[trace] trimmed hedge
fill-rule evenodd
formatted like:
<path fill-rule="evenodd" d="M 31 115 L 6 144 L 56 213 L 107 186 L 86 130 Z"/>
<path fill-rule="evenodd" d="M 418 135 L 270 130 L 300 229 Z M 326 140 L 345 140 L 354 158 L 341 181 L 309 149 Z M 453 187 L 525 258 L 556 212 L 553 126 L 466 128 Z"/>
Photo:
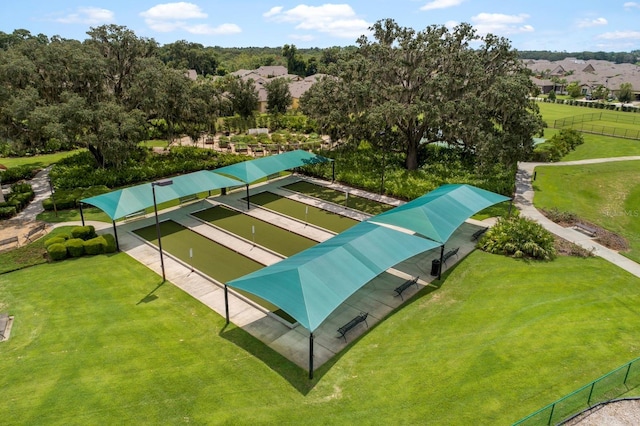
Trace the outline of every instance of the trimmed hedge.
<path fill-rule="evenodd" d="M 64 236 L 55 236 L 44 241 L 44 247 L 47 248 L 51 245 L 54 244 L 63 244 L 69 239 Z"/>
<path fill-rule="evenodd" d="M 116 252 L 117 248 L 116 241 L 114 235 L 108 233 L 101 236 L 105 239 L 106 244 L 105 249 L 105 253 L 112 253 Z"/>
<path fill-rule="evenodd" d="M 62 243 L 55 243 L 47 246 L 47 252 L 50 258 L 55 261 L 63 260 L 67 258 L 67 247 Z"/>
<path fill-rule="evenodd" d="M 71 232 L 73 238 L 84 240 L 88 240 L 96 237 L 95 228 L 91 224 L 87 226 L 82 226 L 74 227 Z"/>
<path fill-rule="evenodd" d="M 91 255 L 104 254 L 107 243 L 103 236 L 97 236 L 97 237 L 84 241 L 84 248 L 87 255 Z"/>
<path fill-rule="evenodd" d="M 65 246 L 69 255 L 74 258 L 80 257 L 85 254 L 85 250 L 84 245 L 85 241 L 79 238 L 71 238 L 65 242 Z"/>
<path fill-rule="evenodd" d="M 32 201 L 35 196 L 35 194 L 30 185 L 25 183 L 16 183 L 11 186 L 11 191 L 7 197 L 6 202 L 0 203 L 0 219 L 7 219 L 12 217 L 21 211 Z"/>

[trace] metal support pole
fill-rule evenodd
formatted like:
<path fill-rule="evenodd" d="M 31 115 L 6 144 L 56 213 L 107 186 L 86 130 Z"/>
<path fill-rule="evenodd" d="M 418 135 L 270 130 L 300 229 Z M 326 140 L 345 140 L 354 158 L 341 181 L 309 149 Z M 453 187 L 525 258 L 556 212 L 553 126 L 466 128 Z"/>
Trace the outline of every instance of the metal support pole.
<path fill-rule="evenodd" d="M 587 405 L 590 407 L 591 407 L 590 401 L 591 399 L 594 388 L 596 382 L 594 381 L 591 386 L 590 393 L 589 393 Z"/>
<path fill-rule="evenodd" d="M 332 182 L 336 181 L 335 180 L 335 161 L 336 160 L 332 161 Z"/>
<path fill-rule="evenodd" d="M 152 190 L 154 206 L 155 219 L 156 227 L 160 257 L 161 266 L 163 282 L 166 281 L 166 278 L 164 265 L 162 248 L 161 241 L 161 234 L 159 222 L 157 209 L 157 205 L 155 191 L 155 184 L 152 183 Z"/>
<path fill-rule="evenodd" d="M 58 217 L 57 207 L 56 205 L 54 193 L 55 193 L 53 185 L 51 179 L 49 179 L 49 183 L 51 195 L 51 197 L 54 209 L 55 215 L 55 217 Z"/>
<path fill-rule="evenodd" d="M 309 344 L 310 344 L 309 349 L 309 379 L 312 380 L 313 378 L 313 340 L 314 338 L 313 333 L 310 333 Z"/>
<path fill-rule="evenodd" d="M 445 249 L 444 243 L 441 247 L 440 260 L 440 262 L 438 270 L 438 280 L 442 279 L 441 278 L 441 275 L 444 258 L 444 247 Z"/>
<path fill-rule="evenodd" d="M 230 320 L 229 313 L 228 292 L 228 288 L 226 284 L 224 286 L 225 307 L 226 324 L 229 324 Z"/>
<path fill-rule="evenodd" d="M 115 220 L 112 221 L 113 227 L 115 240 L 116 244 L 116 248 L 119 253 L 120 251 L 118 236 L 117 231 L 116 224 Z"/>
<path fill-rule="evenodd" d="M 513 205 L 513 198 L 511 198 L 509 206 L 508 215 L 509 219 L 511 217 L 511 213 Z"/>
<path fill-rule="evenodd" d="M 85 222 L 83 212 L 83 204 L 81 201 L 79 204 L 80 213 L 82 224 L 82 226 L 85 226 Z"/>
<path fill-rule="evenodd" d="M 247 210 L 251 209 L 250 208 L 249 189 L 249 184 L 246 184 L 246 192 L 247 206 Z"/>
<path fill-rule="evenodd" d="M 624 384 L 626 385 L 626 383 L 630 370 L 632 364 L 631 361 L 628 365 L 628 366 L 623 383 Z"/>

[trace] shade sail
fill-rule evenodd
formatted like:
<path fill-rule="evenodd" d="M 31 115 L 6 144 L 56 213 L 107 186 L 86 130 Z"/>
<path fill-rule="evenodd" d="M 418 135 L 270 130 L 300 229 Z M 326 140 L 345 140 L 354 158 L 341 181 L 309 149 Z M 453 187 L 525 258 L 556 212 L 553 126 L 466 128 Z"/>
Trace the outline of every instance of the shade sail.
<path fill-rule="evenodd" d="M 466 184 L 449 184 L 440 187 L 408 203 L 368 219 L 372 223 L 386 224 L 401 227 L 442 243 L 446 242 L 460 225 L 471 216 L 487 207 L 511 199 L 504 196 Z"/>
<path fill-rule="evenodd" d="M 312 164 L 318 164 L 333 161 L 333 160 L 302 150 L 297 150 L 279 154 L 242 162 L 216 169 L 215 172 L 236 178 L 248 184 L 260 179 L 278 172 Z"/>
<path fill-rule="evenodd" d="M 111 192 L 80 200 L 84 203 L 95 206 L 103 210 L 113 221 L 135 212 L 145 209 L 154 205 L 153 201 L 152 184 L 147 183 Z M 155 190 L 157 203 L 160 203 L 206 191 L 228 187 L 235 187 L 243 184 L 239 181 L 210 171 L 204 170 L 171 178 L 172 184 L 167 186 L 156 186 Z"/>
<path fill-rule="evenodd" d="M 441 244 L 421 237 L 397 231 L 370 223 L 363 222 L 322 243 L 277 263 L 227 283 L 231 287 L 252 293 L 278 306 L 294 318 L 307 329 L 312 332 L 340 305 L 351 295 L 372 279 L 387 269 L 408 258 L 420 253 L 437 247 Z"/>

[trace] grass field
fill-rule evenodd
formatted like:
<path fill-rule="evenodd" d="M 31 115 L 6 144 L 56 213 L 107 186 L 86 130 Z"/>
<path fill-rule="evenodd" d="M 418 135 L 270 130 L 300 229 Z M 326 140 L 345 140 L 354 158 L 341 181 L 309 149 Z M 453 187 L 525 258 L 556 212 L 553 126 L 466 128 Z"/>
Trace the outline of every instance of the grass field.
<path fill-rule="evenodd" d="M 340 233 L 360 222 L 353 219 L 293 200 L 268 192 L 263 192 L 257 194 L 251 195 L 251 202 L 269 209 L 328 230 L 333 232 Z"/>
<path fill-rule="evenodd" d="M 636 262 L 640 262 L 640 160 L 575 166 L 549 167 L 541 166 L 536 168 L 537 179 L 534 183 L 535 194 L 534 203 L 537 208 L 549 209 L 554 207 L 560 210 L 576 213 L 580 217 L 626 237 L 631 246 L 631 250 L 624 254 Z"/>
<path fill-rule="evenodd" d="M 0 409 L 3 424 L 274 424 L 510 424 L 640 354 L 637 337 L 640 318 L 633 307 L 640 303 L 639 280 L 599 259 L 562 258 L 550 263 L 524 262 L 476 252 L 446 274 L 441 289 L 421 293 L 315 372 L 317 378 L 308 382 L 305 372 L 235 326 L 224 327 L 224 319 L 160 278 L 125 254 L 89 257 L 43 265 L 0 276 L 1 310 L 16 316 L 10 340 L 0 344 L 2 364 Z"/>
<path fill-rule="evenodd" d="M 344 206 L 373 215 L 379 214 L 393 208 L 393 206 L 366 198 L 351 194 L 347 197 L 346 193 L 322 186 L 303 181 L 299 181 L 285 186 L 284 188 L 336 204 Z"/>
<path fill-rule="evenodd" d="M 555 120 L 561 119 L 569 117 L 602 112 L 606 112 L 609 115 L 618 115 L 624 118 L 627 117 L 638 117 L 638 113 L 604 110 L 578 106 L 552 103 L 536 102 L 539 108 L 545 122 L 551 126 Z"/>
<path fill-rule="evenodd" d="M 193 213 L 193 216 L 226 230 L 243 238 L 288 257 L 313 246 L 317 244 L 317 242 L 274 225 L 222 206 L 217 206 L 205 210 Z"/>
<path fill-rule="evenodd" d="M 61 160 L 62 159 L 80 152 L 82 150 L 76 150 L 72 151 L 60 152 L 56 153 L 24 157 L 0 157 L 0 164 L 4 165 L 8 168 L 19 166 L 27 165 L 33 168 L 44 168 Z"/>

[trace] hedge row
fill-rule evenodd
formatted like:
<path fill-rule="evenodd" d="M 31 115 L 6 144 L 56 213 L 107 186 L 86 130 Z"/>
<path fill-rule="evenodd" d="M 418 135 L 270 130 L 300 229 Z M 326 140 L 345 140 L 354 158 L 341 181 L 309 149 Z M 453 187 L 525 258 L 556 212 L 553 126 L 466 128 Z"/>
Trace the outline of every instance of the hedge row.
<path fill-rule="evenodd" d="M 93 226 L 80 226 L 72 229 L 71 234 L 62 234 L 45 240 L 44 244 L 50 259 L 56 261 L 63 260 L 70 257 L 75 258 L 87 255 L 94 255 L 106 253 L 112 253 L 116 251 L 116 245 L 115 238 L 112 234 L 96 235 L 95 230 Z"/>
<path fill-rule="evenodd" d="M 103 185 L 94 186 L 85 188 L 65 189 L 56 190 L 55 195 L 42 201 L 42 205 L 45 210 L 50 211 L 54 210 L 54 199 L 55 201 L 55 207 L 61 210 L 78 208 L 79 200 L 106 193 L 110 191 L 110 189 Z"/>
<path fill-rule="evenodd" d="M 30 184 L 22 183 L 16 183 L 11 186 L 11 191 L 6 198 L 6 202 L 0 203 L 0 219 L 7 219 L 14 216 L 25 208 L 33 199 L 36 196 Z"/>
<path fill-rule="evenodd" d="M 627 112 L 640 112 L 640 108 L 633 106 L 618 105 L 613 103 L 608 103 L 593 101 L 589 101 L 570 99 L 555 99 L 543 98 L 541 102 L 550 103 L 557 103 L 562 104 L 579 106 L 598 109 L 604 109 Z"/>
<path fill-rule="evenodd" d="M 89 152 L 81 152 L 63 159 L 54 165 L 50 174 L 53 183 L 57 189 L 72 189 L 76 188 L 103 185 L 111 189 L 147 182 L 166 177 L 203 170 L 210 170 L 250 159 L 249 157 L 239 155 L 220 153 L 213 150 L 193 147 L 174 147 L 167 155 L 157 155 L 142 149 L 125 164 L 116 169 L 104 169 L 96 167 L 95 160 Z"/>

